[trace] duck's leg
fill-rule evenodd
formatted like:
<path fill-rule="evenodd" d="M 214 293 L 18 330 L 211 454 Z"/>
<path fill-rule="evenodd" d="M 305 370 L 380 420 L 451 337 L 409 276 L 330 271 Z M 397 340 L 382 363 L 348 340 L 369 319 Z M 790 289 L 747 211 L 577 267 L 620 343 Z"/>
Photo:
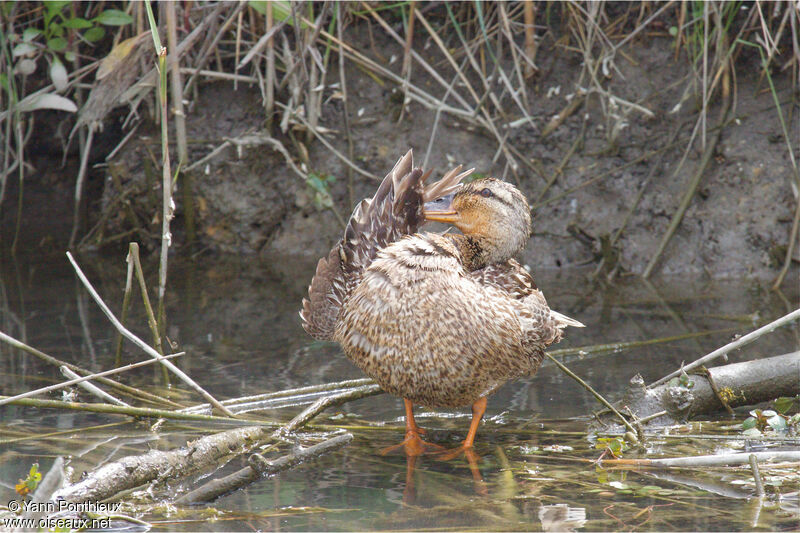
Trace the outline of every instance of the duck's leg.
<path fill-rule="evenodd" d="M 486 397 L 482 397 L 473 404 L 472 409 L 473 416 L 467 436 L 460 446 L 452 450 L 447 451 L 441 455 L 441 459 L 448 460 L 456 457 L 467 450 L 471 450 L 473 446 L 474 440 L 478 427 L 486 409 L 487 403 Z"/>
<path fill-rule="evenodd" d="M 421 455 L 429 448 L 441 449 L 442 447 L 438 445 L 424 441 L 420 438 L 420 434 L 425 432 L 416 425 L 413 414 L 413 404 L 410 400 L 404 399 L 406 424 L 405 438 L 401 443 L 385 448 L 380 451 L 381 455 L 385 455 L 403 446 L 407 456 L 417 456 Z"/>

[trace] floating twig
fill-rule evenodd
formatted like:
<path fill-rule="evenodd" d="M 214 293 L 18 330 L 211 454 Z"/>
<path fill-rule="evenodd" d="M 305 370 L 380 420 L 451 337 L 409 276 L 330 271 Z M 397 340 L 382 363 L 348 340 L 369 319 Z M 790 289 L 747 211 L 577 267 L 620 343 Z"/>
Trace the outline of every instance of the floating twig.
<path fill-rule="evenodd" d="M 175 411 L 160 409 L 136 407 L 131 406 L 127 407 L 98 403 L 91 403 L 69 402 L 57 400 L 49 400 L 25 397 L 11 401 L 11 397 L 0 395 L 0 403 L 6 403 L 31 407 L 44 408 L 64 409 L 77 411 L 130 416 L 142 418 L 185 420 L 245 425 L 258 424 L 272 426 L 277 426 L 277 422 L 259 420 L 257 421 L 191 413 L 184 413 Z"/>
<path fill-rule="evenodd" d="M 86 375 L 92 374 L 92 372 L 71 363 L 65 362 L 42 352 L 0 331 L 0 340 L 26 352 L 31 354 L 48 363 L 59 367 L 64 366 L 78 373 Z M 101 383 L 114 388 L 131 396 L 150 403 L 166 405 L 176 408 L 182 408 L 183 406 L 177 403 L 150 393 L 118 382 L 105 377 L 96 377 L 95 380 Z"/>
<path fill-rule="evenodd" d="M 156 360 L 147 360 L 98 373 L 72 379 L 64 382 L 30 391 L 14 396 L 9 397 L 5 396 L 0 397 L 0 405 L 14 403 L 18 400 L 52 391 L 61 389 L 99 377 L 120 373 L 135 368 L 157 362 Z M 161 357 L 166 360 L 186 354 L 185 351 Z M 68 368 L 64 366 L 61 368 Z"/>
<path fill-rule="evenodd" d="M 60 370 L 64 376 L 73 379 L 80 379 L 74 383 L 91 394 L 97 397 L 103 401 L 122 406 L 130 406 L 127 403 L 109 394 L 87 380 L 93 377 L 88 375 L 84 381 L 81 377 L 66 366 L 61 366 Z M 143 363 L 150 363 L 155 362 L 155 360 L 148 360 Z"/>

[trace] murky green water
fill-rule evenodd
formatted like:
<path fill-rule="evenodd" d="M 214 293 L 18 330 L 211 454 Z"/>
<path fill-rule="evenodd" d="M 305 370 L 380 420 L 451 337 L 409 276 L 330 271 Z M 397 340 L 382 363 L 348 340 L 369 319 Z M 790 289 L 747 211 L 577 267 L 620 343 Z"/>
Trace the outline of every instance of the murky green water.
<path fill-rule="evenodd" d="M 592 397 L 547 361 L 535 377 L 508 384 L 490 399 L 486 420 L 478 432 L 475 469 L 463 456 L 446 462 L 426 455 L 411 465 L 403 455 L 381 456 L 377 451 L 402 439 L 402 402 L 384 395 L 356 401 L 323 413 L 315 423 L 348 427 L 356 437 L 350 446 L 219 499 L 207 508 L 139 507 L 127 510 L 160 530 L 573 530 L 790 530 L 798 528 L 797 466 L 768 472 L 767 502 L 757 502 L 749 468 L 689 469 L 668 472 L 599 467 L 592 462 L 602 454 L 585 432 L 587 420 L 598 407 Z M 316 261 L 274 257 L 264 261 L 198 258 L 190 264 L 171 263 L 168 296 L 169 337 L 188 354 L 177 364 L 218 398 L 223 399 L 362 376 L 334 344 L 313 342 L 302 330 L 297 312 Z M 536 278 L 554 308 L 586 323 L 586 329 L 571 331 L 557 348 L 649 339 L 705 331 L 716 333 L 691 339 L 605 353 L 565 357 L 565 362 L 602 394 L 617 400 L 635 373 L 651 381 L 729 341 L 734 334 L 746 332 L 797 307 L 799 298 L 796 280 L 784 284 L 790 288 L 779 296 L 754 281 L 712 282 L 677 279 L 647 285 L 633 276 L 609 289 L 590 285 L 583 273 L 538 272 Z M 211 431 L 201 423 L 166 423 L 153 432 L 149 423 L 117 417 L 9 406 L 0 407 L 0 506 L 14 497 L 14 485 L 36 461 L 45 472 L 56 456 L 69 456 L 76 475 L 126 455 L 179 446 Z M 0 329 L 49 354 L 94 370 L 112 368 L 116 333 L 74 277 L 65 258 L 58 256 L 42 261 L 3 262 L 0 290 Z M 747 415 L 741 410 L 735 423 L 726 418 L 665 429 L 649 438 L 646 449 L 625 451 L 625 458 L 689 455 L 755 449 L 761 444 L 743 439 L 737 426 Z M 10 395 L 63 380 L 57 370 L 27 355 L 0 344 L 0 393 Z M 105 259 L 87 256 L 78 258 L 95 286 L 115 311 L 119 310 L 125 274 L 124 257 Z M 430 412 L 420 409 L 418 419 L 433 441 L 453 446 L 466 435 L 470 411 Z M 729 356 L 732 362 L 798 350 L 798 328 L 784 328 Z M 127 373 L 123 381 L 191 405 L 200 399 L 177 386 L 165 392 L 160 371 L 147 367 Z M 131 328 L 145 339 L 149 337 L 137 292 Z M 262 412 L 269 419 L 288 421 L 301 407 Z M 125 362 L 145 359 L 128 343 L 122 355 Z M 154 488 L 155 495 L 173 494 L 185 484 Z M 307 431 L 296 442 L 305 446 L 320 440 Z M 244 461 L 237 458 L 224 471 L 242 468 Z M 95 401 L 80 393 L 80 401 Z"/>

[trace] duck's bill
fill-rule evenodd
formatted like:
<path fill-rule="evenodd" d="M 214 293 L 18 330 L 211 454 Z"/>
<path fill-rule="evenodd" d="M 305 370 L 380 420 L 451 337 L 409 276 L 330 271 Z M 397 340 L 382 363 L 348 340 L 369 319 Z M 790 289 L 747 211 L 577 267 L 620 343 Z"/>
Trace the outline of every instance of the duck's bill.
<path fill-rule="evenodd" d="M 458 213 L 450 207 L 454 195 L 451 194 L 424 204 L 423 209 L 423 215 L 426 221 L 435 221 L 447 223 L 456 223 L 459 219 Z"/>

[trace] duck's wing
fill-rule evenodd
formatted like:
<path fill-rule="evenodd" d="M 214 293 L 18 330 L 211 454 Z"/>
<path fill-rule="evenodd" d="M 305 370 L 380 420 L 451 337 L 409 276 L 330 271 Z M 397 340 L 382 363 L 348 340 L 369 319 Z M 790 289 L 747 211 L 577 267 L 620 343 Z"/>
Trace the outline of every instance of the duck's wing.
<path fill-rule="evenodd" d="M 561 330 L 568 326 L 579 327 L 585 327 L 580 322 L 550 309 L 542 292 L 538 289 L 530 273 L 517 261 L 512 258 L 505 262 L 492 264 L 469 274 L 477 282 L 483 285 L 491 286 L 504 292 L 514 302 L 514 306 L 521 322 L 526 346 L 535 347 L 542 349 L 561 339 Z"/>
<path fill-rule="evenodd" d="M 395 165 L 383 180 L 372 198 L 362 200 L 355 208 L 349 220 L 342 240 L 334 246 L 327 257 L 320 259 L 309 289 L 309 298 L 303 300 L 303 308 L 300 313 L 304 329 L 313 337 L 322 340 L 331 339 L 344 300 L 359 283 L 364 270 L 375 258 L 379 250 L 406 235 L 415 233 L 424 222 L 422 211 L 424 203 L 455 191 L 461 186 L 460 181 L 472 171 L 461 172 L 460 166 L 447 173 L 441 180 L 426 186 L 425 181 L 429 174 L 418 168 L 413 168 L 413 155 L 410 149 Z"/>

